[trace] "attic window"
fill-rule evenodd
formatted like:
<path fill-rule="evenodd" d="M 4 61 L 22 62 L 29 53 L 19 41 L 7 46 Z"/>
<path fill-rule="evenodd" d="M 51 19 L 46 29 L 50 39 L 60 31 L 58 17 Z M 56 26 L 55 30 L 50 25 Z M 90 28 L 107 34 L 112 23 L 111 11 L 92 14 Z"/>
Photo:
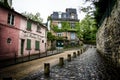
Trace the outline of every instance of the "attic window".
<path fill-rule="evenodd" d="M 66 18 L 66 14 L 64 14 L 63 17 Z"/>
<path fill-rule="evenodd" d="M 71 18 L 74 19 L 75 18 L 74 13 L 71 13 Z"/>

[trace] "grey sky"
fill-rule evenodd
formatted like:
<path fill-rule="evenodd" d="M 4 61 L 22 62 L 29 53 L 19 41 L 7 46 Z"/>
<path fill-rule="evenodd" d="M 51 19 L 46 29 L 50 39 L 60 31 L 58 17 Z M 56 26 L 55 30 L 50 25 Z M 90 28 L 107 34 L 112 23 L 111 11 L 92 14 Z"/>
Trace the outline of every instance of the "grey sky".
<path fill-rule="evenodd" d="M 22 12 L 26 12 L 24 11 L 29 12 L 30 12 L 34 14 L 37 12 L 39 12 L 42 18 L 43 18 L 43 22 L 46 22 L 48 16 L 54 12 L 52 11 L 60 11 L 65 12 L 65 9 L 68 8 L 76 8 L 78 12 L 76 13 L 78 13 L 78 17 L 80 20 L 83 19 L 84 15 L 83 13 L 79 12 L 79 7 L 81 6 L 85 6 L 83 3 L 84 0 L 13 0 L 13 6 L 16 11 L 20 13 Z"/>

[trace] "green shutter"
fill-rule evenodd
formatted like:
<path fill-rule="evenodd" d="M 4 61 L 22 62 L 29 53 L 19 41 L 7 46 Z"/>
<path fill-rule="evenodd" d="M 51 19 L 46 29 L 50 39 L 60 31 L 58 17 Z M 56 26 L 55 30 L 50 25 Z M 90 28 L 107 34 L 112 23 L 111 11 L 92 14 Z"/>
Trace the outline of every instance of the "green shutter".
<path fill-rule="evenodd" d="M 27 23 L 27 30 L 31 30 L 31 24 L 28 20 Z"/>
<path fill-rule="evenodd" d="M 38 50 L 39 50 L 39 49 L 40 45 L 39 47 L 40 43 L 39 41 L 35 41 L 35 49 Z"/>
<path fill-rule="evenodd" d="M 29 39 L 27 39 L 27 49 L 30 50 L 31 48 L 31 40 Z"/>

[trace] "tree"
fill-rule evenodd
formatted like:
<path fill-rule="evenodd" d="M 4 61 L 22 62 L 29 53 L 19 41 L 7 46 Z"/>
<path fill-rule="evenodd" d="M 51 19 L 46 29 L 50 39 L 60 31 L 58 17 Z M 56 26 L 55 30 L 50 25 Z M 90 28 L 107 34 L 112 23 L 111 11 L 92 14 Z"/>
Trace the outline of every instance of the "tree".
<path fill-rule="evenodd" d="M 38 12 L 34 15 L 35 14 L 24 12 L 21 14 L 33 20 L 41 23 L 43 20 L 40 16 L 40 13 Z"/>
<path fill-rule="evenodd" d="M 87 2 L 92 2 L 92 3 L 94 6 L 95 10 L 91 12 L 94 14 L 94 18 L 95 18 L 97 24 L 101 24 L 101 21 L 103 21 L 105 17 L 109 16 L 112 9 L 112 8 L 117 0 L 84 0 Z M 87 11 L 85 12 L 90 12 L 90 9 L 87 7 L 88 8 L 84 7 L 79 9 L 84 12 Z M 99 27 L 99 26 L 98 25 L 98 27 Z"/>
<path fill-rule="evenodd" d="M 54 35 L 53 36 L 51 32 L 47 32 L 47 39 L 50 41 L 54 41 L 55 40 L 55 36 Z"/>
<path fill-rule="evenodd" d="M 54 42 L 56 38 L 54 35 L 53 36 L 51 32 L 47 32 L 47 38 L 49 42 L 50 40 L 51 44 L 51 50 L 54 50 L 55 48 Z"/>
<path fill-rule="evenodd" d="M 96 35 L 97 29 L 96 23 L 94 19 L 94 17 L 93 19 L 90 15 L 86 15 L 86 16 L 81 22 L 76 24 L 76 26 L 80 26 L 78 27 L 77 28 L 77 32 L 78 30 L 77 35 L 79 39 L 88 40 L 95 40 L 96 39 Z"/>

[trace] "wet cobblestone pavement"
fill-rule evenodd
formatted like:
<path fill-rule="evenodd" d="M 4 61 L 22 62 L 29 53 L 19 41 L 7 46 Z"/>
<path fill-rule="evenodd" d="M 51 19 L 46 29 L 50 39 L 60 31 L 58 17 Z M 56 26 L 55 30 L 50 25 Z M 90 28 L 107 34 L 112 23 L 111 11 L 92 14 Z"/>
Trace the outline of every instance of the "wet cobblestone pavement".
<path fill-rule="evenodd" d="M 43 74 L 45 73 L 43 71 L 39 71 L 33 74 L 29 75 L 22 79 L 23 80 L 120 80 L 118 76 L 120 75 L 116 72 L 112 70 L 110 71 L 112 73 L 108 73 L 110 72 L 108 71 L 109 69 L 106 69 L 106 65 L 103 59 L 103 57 L 102 59 L 98 53 L 96 53 L 96 49 L 94 48 L 89 48 L 88 50 L 79 56 L 76 57 L 78 58 L 72 58 L 72 61 L 70 62 L 65 61 L 65 65 L 62 68 L 57 65 L 52 67 L 51 66 L 50 73 L 50 77 L 46 78 Z"/>

